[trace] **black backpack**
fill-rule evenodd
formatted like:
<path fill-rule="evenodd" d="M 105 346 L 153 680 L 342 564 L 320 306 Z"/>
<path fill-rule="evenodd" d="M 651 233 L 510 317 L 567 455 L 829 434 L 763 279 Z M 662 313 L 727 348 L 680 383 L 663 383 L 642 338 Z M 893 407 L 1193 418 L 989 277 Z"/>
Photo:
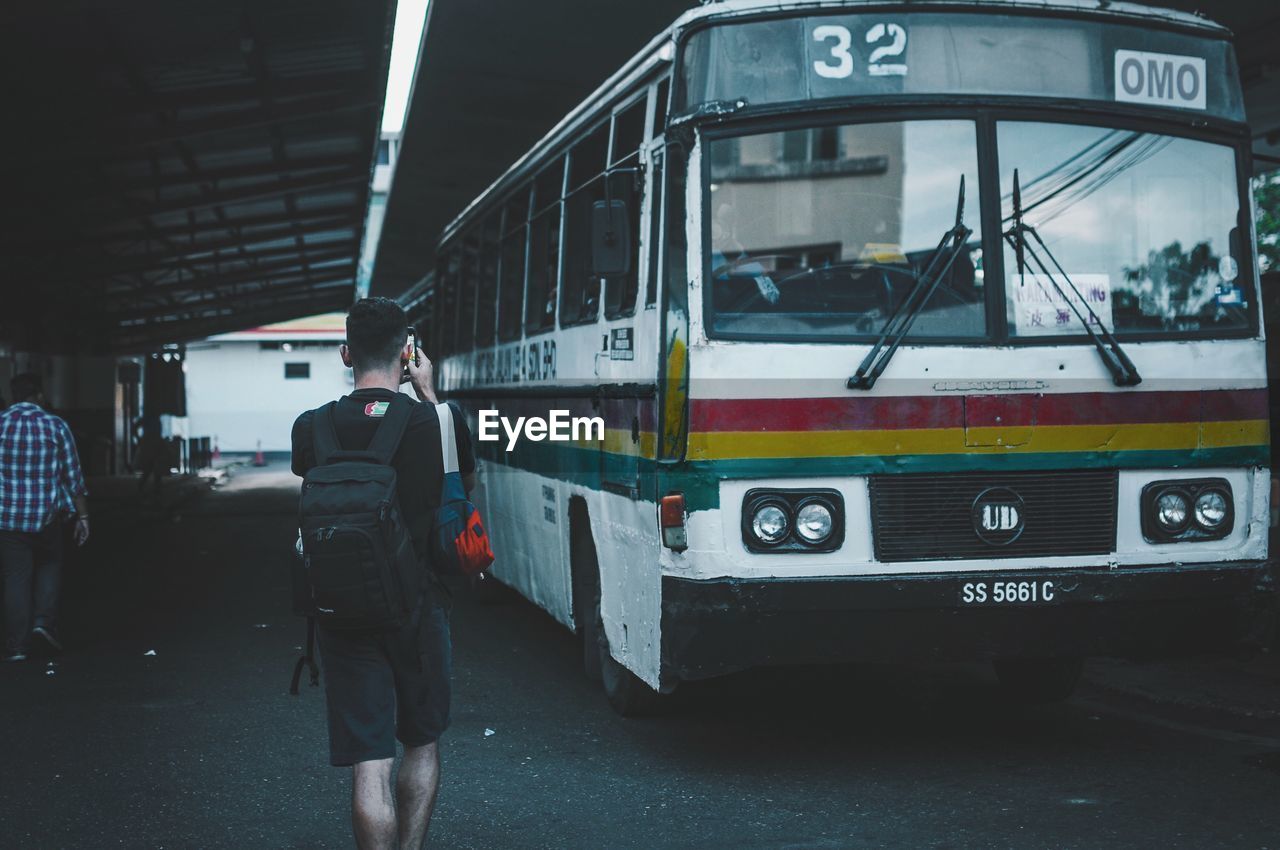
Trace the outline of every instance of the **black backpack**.
<path fill-rule="evenodd" d="M 388 629 L 405 622 L 419 603 L 424 571 L 397 502 L 397 474 L 391 464 L 411 416 L 413 404 L 407 397 L 392 401 L 366 451 L 342 450 L 333 421 L 335 402 L 318 409 L 313 416 L 313 441 L 316 463 L 307 473 L 302 486 L 299 511 L 305 612 L 323 627 L 342 630 Z"/>

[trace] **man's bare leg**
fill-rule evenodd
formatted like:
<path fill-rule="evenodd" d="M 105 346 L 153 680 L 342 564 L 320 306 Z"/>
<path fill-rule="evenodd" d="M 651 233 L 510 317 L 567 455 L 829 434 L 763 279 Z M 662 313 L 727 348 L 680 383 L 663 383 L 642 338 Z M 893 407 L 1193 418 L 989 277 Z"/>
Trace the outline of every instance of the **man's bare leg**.
<path fill-rule="evenodd" d="M 400 850 L 419 850 L 423 845 L 435 803 L 439 786 L 440 766 L 438 744 L 434 742 L 420 747 L 406 748 L 396 782 L 396 798 L 399 826 Z"/>
<path fill-rule="evenodd" d="M 353 771 L 352 819 L 357 848 L 361 850 L 397 850 L 397 826 L 395 806 L 391 786 L 391 777 L 394 760 L 389 758 L 355 763 Z"/>

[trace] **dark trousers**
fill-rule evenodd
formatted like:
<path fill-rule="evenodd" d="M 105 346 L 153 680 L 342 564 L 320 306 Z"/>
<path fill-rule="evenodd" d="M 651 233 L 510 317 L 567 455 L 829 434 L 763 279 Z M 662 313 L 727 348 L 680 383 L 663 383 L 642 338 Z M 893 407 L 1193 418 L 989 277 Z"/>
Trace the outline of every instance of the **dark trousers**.
<path fill-rule="evenodd" d="M 32 627 L 39 626 L 52 630 L 56 627 L 56 616 L 61 584 L 63 556 L 63 525 L 55 521 L 39 533 L 0 530 L 0 569 L 4 572 L 5 654 L 26 653 L 29 647 Z"/>

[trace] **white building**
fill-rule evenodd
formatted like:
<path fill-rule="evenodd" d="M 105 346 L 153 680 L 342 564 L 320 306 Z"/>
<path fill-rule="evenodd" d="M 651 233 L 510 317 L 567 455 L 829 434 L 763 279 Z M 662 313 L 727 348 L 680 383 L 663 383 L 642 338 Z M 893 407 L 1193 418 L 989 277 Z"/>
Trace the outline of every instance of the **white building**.
<path fill-rule="evenodd" d="M 212 436 L 221 453 L 255 452 L 259 447 L 265 452 L 289 452 L 292 423 L 301 412 L 352 391 L 354 374 L 342 364 L 337 348 L 345 337 L 345 314 L 334 313 L 217 336 L 186 346 L 187 434 Z"/>

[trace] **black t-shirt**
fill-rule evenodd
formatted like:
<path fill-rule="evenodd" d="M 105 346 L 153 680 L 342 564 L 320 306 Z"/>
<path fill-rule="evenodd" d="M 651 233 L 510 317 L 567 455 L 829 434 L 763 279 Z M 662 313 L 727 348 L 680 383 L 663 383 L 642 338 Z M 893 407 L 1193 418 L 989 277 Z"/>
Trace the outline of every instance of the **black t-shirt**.
<path fill-rule="evenodd" d="M 392 464 L 397 473 L 399 503 L 416 550 L 425 553 L 431 518 L 439 504 L 443 475 L 439 422 L 432 404 L 418 402 L 404 396 L 413 406 L 409 422 Z M 369 445 L 382 419 L 375 402 L 390 401 L 403 394 L 384 388 L 356 389 L 338 400 L 334 412 L 334 423 L 340 445 L 344 450 L 363 450 Z M 298 416 L 292 430 L 292 471 L 303 477 L 316 463 L 313 441 L 312 419 L 317 411 L 309 410 Z M 475 460 L 470 431 L 459 409 L 450 403 L 453 415 L 460 471 L 464 476 L 475 471 Z"/>

